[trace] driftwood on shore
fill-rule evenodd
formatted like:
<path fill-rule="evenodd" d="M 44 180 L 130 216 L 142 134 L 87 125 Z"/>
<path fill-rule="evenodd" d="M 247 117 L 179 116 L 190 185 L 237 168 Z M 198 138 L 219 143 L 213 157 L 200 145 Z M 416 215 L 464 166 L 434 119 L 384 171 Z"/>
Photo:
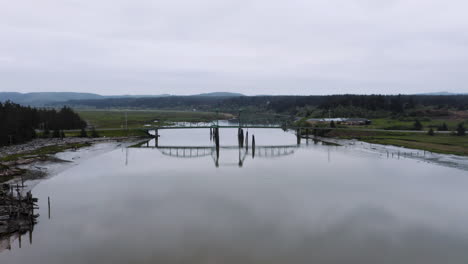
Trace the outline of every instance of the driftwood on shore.
<path fill-rule="evenodd" d="M 38 214 L 34 214 L 34 210 L 38 208 L 37 204 L 38 199 L 33 197 L 29 190 L 24 196 L 21 191 L 23 187 L 19 185 L 3 184 L 0 187 L 0 239 L 5 236 L 9 236 L 15 233 L 19 233 L 20 235 L 32 230 L 33 226 L 37 223 Z"/>

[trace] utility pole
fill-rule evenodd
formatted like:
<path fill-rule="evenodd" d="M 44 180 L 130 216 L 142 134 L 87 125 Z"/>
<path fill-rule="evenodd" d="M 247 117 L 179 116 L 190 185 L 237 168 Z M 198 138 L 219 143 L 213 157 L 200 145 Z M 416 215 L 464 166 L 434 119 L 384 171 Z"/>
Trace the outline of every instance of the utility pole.
<path fill-rule="evenodd" d="M 127 131 L 128 129 L 128 120 L 127 111 L 125 111 L 125 127 Z"/>

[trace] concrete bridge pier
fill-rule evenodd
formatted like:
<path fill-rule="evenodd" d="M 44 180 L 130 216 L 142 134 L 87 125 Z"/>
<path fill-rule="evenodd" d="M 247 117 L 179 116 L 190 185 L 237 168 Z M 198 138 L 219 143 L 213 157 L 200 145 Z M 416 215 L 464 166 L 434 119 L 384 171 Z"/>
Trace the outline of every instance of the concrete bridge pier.
<path fill-rule="evenodd" d="M 158 129 L 155 129 L 155 147 L 158 147 L 159 135 Z"/>

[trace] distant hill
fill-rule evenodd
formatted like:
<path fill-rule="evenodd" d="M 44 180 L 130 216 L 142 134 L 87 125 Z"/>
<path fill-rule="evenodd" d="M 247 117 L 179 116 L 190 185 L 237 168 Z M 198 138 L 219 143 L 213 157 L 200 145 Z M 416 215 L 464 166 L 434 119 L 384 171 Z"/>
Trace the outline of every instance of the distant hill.
<path fill-rule="evenodd" d="M 159 97 L 170 96 L 165 94 L 161 95 L 127 95 L 105 96 L 97 94 L 91 93 L 60 92 L 35 92 L 29 93 L 7 92 L 0 92 L 0 102 L 3 102 L 9 100 L 22 105 L 42 106 L 55 103 L 66 102 L 72 100 L 93 100 L 115 98 L 140 98 Z"/>
<path fill-rule="evenodd" d="M 170 97 L 170 94 L 150 95 L 110 95 L 108 96 L 91 93 L 62 92 L 35 92 L 29 93 L 7 92 L 0 92 L 0 103 L 9 100 L 22 105 L 40 106 L 53 105 L 58 105 L 62 102 L 64 103 L 69 101 L 88 100 L 113 99 L 138 98 L 153 98 Z M 213 92 L 211 93 L 206 93 L 191 95 L 189 96 L 206 97 L 239 97 L 244 95 L 239 93 L 221 92 Z"/>
<path fill-rule="evenodd" d="M 239 93 L 223 92 L 212 92 L 210 93 L 205 93 L 193 95 L 194 96 L 203 96 L 220 97 L 235 97 L 246 96 L 244 95 Z"/>
<path fill-rule="evenodd" d="M 445 96 L 462 95 L 468 95 L 468 93 L 454 93 L 443 91 L 442 92 L 438 92 L 426 93 L 414 94 L 417 95 L 428 95 L 441 96 Z"/>
<path fill-rule="evenodd" d="M 19 104 L 26 105 L 40 106 L 48 103 L 65 101 L 72 100 L 79 100 L 100 99 L 104 99 L 104 97 L 98 94 L 86 93 L 60 92 L 38 92 L 28 93 L 6 92 L 0 92 L 0 102 L 8 100 L 12 101 Z"/>

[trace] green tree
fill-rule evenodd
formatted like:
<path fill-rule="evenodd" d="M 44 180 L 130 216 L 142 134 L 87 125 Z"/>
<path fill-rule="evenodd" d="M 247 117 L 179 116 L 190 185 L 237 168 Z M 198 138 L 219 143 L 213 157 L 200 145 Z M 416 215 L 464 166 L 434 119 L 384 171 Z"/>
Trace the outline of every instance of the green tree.
<path fill-rule="evenodd" d="M 419 120 L 416 120 L 413 125 L 413 128 L 416 130 L 420 130 L 424 127 L 423 126 Z"/>
<path fill-rule="evenodd" d="M 466 134 L 466 130 L 463 123 L 459 123 L 457 127 L 457 135 L 460 136 L 464 136 Z"/>
<path fill-rule="evenodd" d="M 446 123 L 444 122 L 445 123 L 441 123 L 443 124 L 439 126 L 438 129 L 440 131 L 448 131 L 448 127 Z"/>
<path fill-rule="evenodd" d="M 44 132 L 43 133 L 43 137 L 47 138 L 50 137 L 50 132 L 49 128 L 45 128 Z"/>
<path fill-rule="evenodd" d="M 60 131 L 58 129 L 54 129 L 52 136 L 54 138 L 60 138 Z"/>
<path fill-rule="evenodd" d="M 428 132 L 429 137 L 430 136 L 434 136 L 435 134 L 433 128 L 430 128 Z"/>
<path fill-rule="evenodd" d="M 93 127 L 92 126 L 91 133 L 91 137 L 95 138 L 99 137 L 99 135 L 95 128 Z"/>
<path fill-rule="evenodd" d="M 80 135 L 78 136 L 84 138 L 88 137 L 87 133 L 85 129 L 86 128 L 81 128 Z"/>

